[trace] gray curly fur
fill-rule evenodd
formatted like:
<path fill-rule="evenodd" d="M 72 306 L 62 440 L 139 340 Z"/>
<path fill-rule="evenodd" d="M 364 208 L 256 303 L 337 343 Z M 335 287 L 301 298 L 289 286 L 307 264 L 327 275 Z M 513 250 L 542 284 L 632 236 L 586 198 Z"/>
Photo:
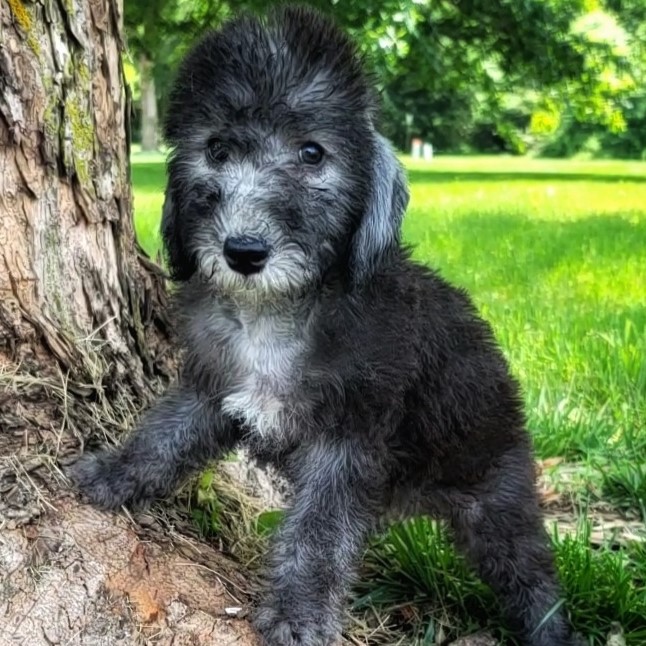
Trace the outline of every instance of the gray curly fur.
<path fill-rule="evenodd" d="M 263 20 L 242 16 L 205 37 L 186 57 L 172 91 L 164 134 L 171 148 L 162 229 L 170 267 L 177 282 L 176 309 L 186 357 L 181 382 L 148 412 L 121 448 L 84 456 L 70 471 L 79 488 L 98 506 L 144 505 L 169 494 L 191 473 L 239 445 L 246 445 L 259 461 L 275 465 L 293 484 L 293 502 L 272 549 L 266 594 L 254 622 L 266 646 L 328 646 L 340 639 L 342 607 L 366 539 L 386 517 L 428 514 L 448 521 L 457 545 L 499 597 L 509 621 L 526 645 L 554 646 L 578 643 L 560 609 L 543 622 L 561 595 L 534 488 L 533 461 L 518 388 L 491 332 L 464 292 L 449 285 L 437 273 L 412 261 L 399 239 L 401 222 L 408 200 L 405 176 L 388 143 L 375 131 L 376 96 L 352 43 L 325 17 L 305 9 L 287 7 Z M 262 236 L 272 250 L 264 270 L 246 277 L 230 269 L 223 258 L 223 240 L 230 235 Z M 299 162 L 299 147 L 311 140 L 323 146 L 324 159 L 318 166 Z M 227 158 L 208 156 L 216 137 Z"/>

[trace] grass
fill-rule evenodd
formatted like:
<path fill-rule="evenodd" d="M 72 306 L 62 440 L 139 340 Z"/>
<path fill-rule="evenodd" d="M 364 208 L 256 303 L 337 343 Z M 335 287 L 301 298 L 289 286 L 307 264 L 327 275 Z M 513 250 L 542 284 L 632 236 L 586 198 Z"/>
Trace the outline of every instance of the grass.
<path fill-rule="evenodd" d="M 404 229 L 405 239 L 415 246 L 415 257 L 438 268 L 450 281 L 469 289 L 484 316 L 491 322 L 525 393 L 529 423 L 540 458 L 560 457 L 581 470 L 572 495 L 576 504 L 600 500 L 620 512 L 646 517 L 646 165 L 638 162 L 581 162 L 469 157 L 437 159 L 430 163 L 407 160 L 412 198 Z M 487 590 L 467 572 L 436 527 L 423 520 L 397 526 L 369 552 L 366 562 L 370 588 L 361 590 L 362 603 L 397 608 L 413 596 L 418 603 L 408 620 L 419 644 L 433 644 L 453 626 L 469 631 L 473 617 L 489 617 L 488 623 L 497 623 Z M 582 523 L 573 534 L 553 538 L 573 622 L 597 644 L 615 620 L 622 624 L 628 645 L 646 643 L 646 552 L 637 544 L 590 547 L 589 534 Z M 160 158 L 134 156 L 135 226 L 142 246 L 153 256 L 159 251 L 158 225 L 165 177 Z M 397 622 L 402 622 L 401 612 L 393 611 Z"/>
<path fill-rule="evenodd" d="M 512 640 L 501 627 L 504 623 L 492 593 L 479 581 L 453 549 L 449 536 L 441 525 L 422 519 L 416 519 L 395 525 L 384 537 L 376 540 L 367 553 L 364 563 L 364 577 L 359 586 L 354 604 L 355 611 L 371 608 L 388 608 L 393 626 L 406 628 L 413 644 L 420 646 L 437 643 L 436 638 L 449 639 L 486 627 L 500 640 Z M 574 625 L 594 644 L 605 644 L 605 637 L 615 622 L 621 626 L 628 644 L 646 644 L 646 551 L 642 543 L 634 543 L 620 550 L 610 548 L 590 549 L 590 525 L 583 519 L 573 534 L 553 535 L 552 540 L 561 581 L 565 590 L 566 606 Z"/>

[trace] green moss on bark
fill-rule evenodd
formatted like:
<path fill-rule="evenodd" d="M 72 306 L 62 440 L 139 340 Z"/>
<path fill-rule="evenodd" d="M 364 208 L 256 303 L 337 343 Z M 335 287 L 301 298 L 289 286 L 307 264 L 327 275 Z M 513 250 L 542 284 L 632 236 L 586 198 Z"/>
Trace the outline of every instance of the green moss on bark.
<path fill-rule="evenodd" d="M 26 36 L 26 41 L 34 53 L 40 58 L 40 44 L 37 38 L 35 37 L 33 27 L 33 20 L 30 12 L 20 0 L 8 0 L 8 4 L 15 21 Z"/>
<path fill-rule="evenodd" d="M 90 111 L 91 95 L 91 72 L 85 61 L 80 58 L 72 58 L 70 80 L 72 87 L 66 94 L 64 109 L 65 115 L 72 141 L 72 161 L 79 183 L 86 189 L 93 192 L 91 162 L 94 157 L 95 137 L 94 122 Z"/>
<path fill-rule="evenodd" d="M 65 103 L 65 113 L 70 129 L 72 140 L 72 153 L 75 172 L 81 185 L 89 188 L 92 177 L 90 163 L 94 153 L 94 144 L 95 138 L 94 125 L 91 117 L 83 107 L 82 103 L 77 93 L 72 92 L 67 95 Z"/>

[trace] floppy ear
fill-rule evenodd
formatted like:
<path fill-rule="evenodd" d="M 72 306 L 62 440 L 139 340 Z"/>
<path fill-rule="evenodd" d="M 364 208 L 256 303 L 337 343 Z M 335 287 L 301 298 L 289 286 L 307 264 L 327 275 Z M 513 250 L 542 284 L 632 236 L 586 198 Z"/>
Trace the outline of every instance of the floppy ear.
<path fill-rule="evenodd" d="M 170 271 L 173 280 L 180 281 L 188 280 L 197 269 L 194 258 L 189 254 L 187 250 L 181 225 L 177 202 L 172 189 L 168 188 L 166 191 L 161 223 L 161 231 Z"/>
<path fill-rule="evenodd" d="M 376 153 L 373 161 L 370 194 L 360 225 L 353 238 L 350 261 L 355 283 L 363 282 L 371 277 L 386 254 L 399 244 L 401 225 L 404 213 L 408 204 L 409 196 L 405 174 L 390 144 L 383 136 L 376 134 Z"/>

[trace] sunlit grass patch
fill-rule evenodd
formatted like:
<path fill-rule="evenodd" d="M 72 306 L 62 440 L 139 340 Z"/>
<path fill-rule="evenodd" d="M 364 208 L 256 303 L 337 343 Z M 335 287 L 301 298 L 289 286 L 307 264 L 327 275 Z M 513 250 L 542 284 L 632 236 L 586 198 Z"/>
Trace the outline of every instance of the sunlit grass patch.
<path fill-rule="evenodd" d="M 618 162 L 584 163 L 478 158 L 412 164 L 412 200 L 405 228 L 405 238 L 415 246 L 415 257 L 440 269 L 445 276 L 469 289 L 485 317 L 491 322 L 526 392 L 528 415 L 539 452 L 544 455 L 583 455 L 625 442 L 639 450 L 646 447 L 644 416 L 646 408 L 646 249 L 646 164 Z"/>
<path fill-rule="evenodd" d="M 164 192 L 166 177 L 165 173 L 164 156 L 158 153 L 139 153 L 131 156 L 131 167 L 135 216 L 134 220 L 137 237 L 139 242 L 147 253 L 154 258 L 160 253 L 162 244 L 159 228 L 164 198 Z"/>

